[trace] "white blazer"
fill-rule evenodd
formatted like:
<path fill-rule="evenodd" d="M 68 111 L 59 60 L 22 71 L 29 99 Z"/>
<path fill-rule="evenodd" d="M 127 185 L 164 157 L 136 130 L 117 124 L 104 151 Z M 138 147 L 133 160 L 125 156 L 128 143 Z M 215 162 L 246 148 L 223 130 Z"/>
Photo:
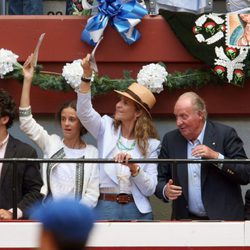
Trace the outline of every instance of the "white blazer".
<path fill-rule="evenodd" d="M 93 109 L 91 101 L 91 93 L 84 94 L 82 93 L 78 93 L 77 110 L 77 114 L 80 120 L 86 129 L 96 138 L 97 142 L 99 157 L 102 158 L 111 158 L 111 154 L 115 147 L 121 133 L 121 128 L 115 131 L 113 124 L 113 119 L 106 115 L 102 116 Z M 139 174 L 135 177 L 130 177 L 131 185 L 132 185 L 131 190 L 133 196 L 137 207 L 141 213 L 147 213 L 152 211 L 152 209 L 148 197 L 154 194 L 157 183 L 157 164 L 140 164 L 140 170 Z M 118 184 L 118 180 L 116 172 L 117 167 L 116 164 L 100 164 L 100 168 L 103 167 L 105 172 L 110 179 L 110 183 L 112 186 L 112 183 Z M 159 149 L 160 141 L 156 139 L 149 139 L 149 143 L 148 158 L 157 158 L 159 153 Z M 142 154 L 141 154 L 133 158 L 143 158 Z M 100 183 L 104 181 L 101 175 Z"/>
<path fill-rule="evenodd" d="M 24 133 L 28 135 L 30 139 L 36 143 L 40 148 L 44 154 L 44 158 L 50 158 L 64 146 L 62 139 L 56 134 L 49 135 L 47 131 L 40 125 L 36 122 L 32 115 L 26 116 L 20 116 L 20 128 Z M 99 169 L 97 164 L 84 164 L 84 177 L 83 184 L 82 197 L 81 202 L 82 202 L 91 207 L 95 207 L 97 203 L 99 195 Z M 43 164 L 42 175 L 44 184 L 41 190 L 41 193 L 46 196 L 48 195 L 47 174 L 47 169 L 48 163 Z M 87 145 L 85 151 L 85 158 L 97 158 L 98 154 L 97 149 L 91 145 Z M 58 165 L 58 163 L 53 165 L 53 168 Z"/>

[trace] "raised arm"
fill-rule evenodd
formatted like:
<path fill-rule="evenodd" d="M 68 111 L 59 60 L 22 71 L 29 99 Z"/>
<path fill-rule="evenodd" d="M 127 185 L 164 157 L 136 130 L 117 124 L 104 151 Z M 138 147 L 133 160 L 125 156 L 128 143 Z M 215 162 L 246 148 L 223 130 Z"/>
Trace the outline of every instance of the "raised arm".
<path fill-rule="evenodd" d="M 99 113 L 95 111 L 92 105 L 90 91 L 91 93 L 91 85 L 90 87 L 91 82 L 92 70 L 89 62 L 90 56 L 89 54 L 83 59 L 82 64 L 83 70 L 84 72 L 82 77 L 82 81 L 79 87 L 79 89 L 77 93 L 77 115 L 83 125 L 88 131 L 91 134 L 96 138 L 102 133 L 103 129 L 103 123 L 102 118 Z"/>
<path fill-rule="evenodd" d="M 53 139 L 43 127 L 36 122 L 32 115 L 31 111 L 30 100 L 30 96 L 31 86 L 34 74 L 34 58 L 32 53 L 27 59 L 24 64 L 23 67 L 23 73 L 24 77 L 22 91 L 20 101 L 19 113 L 20 129 L 32 140 L 40 147 L 43 152 L 43 153 L 47 154 L 47 149 L 50 145 L 49 141 Z"/>
<path fill-rule="evenodd" d="M 83 78 L 82 76 L 82 80 L 79 91 L 82 93 L 86 93 L 90 91 L 90 82 L 92 74 L 92 70 L 89 62 L 90 58 L 90 54 L 86 54 L 88 55 L 83 59 L 82 64 L 83 69 L 84 73 Z"/>
<path fill-rule="evenodd" d="M 23 73 L 24 77 L 22 91 L 20 101 L 20 106 L 21 108 L 25 108 L 30 106 L 30 91 L 33 77 L 34 73 L 33 56 L 33 54 L 31 54 L 27 59 L 24 64 L 23 67 Z"/>

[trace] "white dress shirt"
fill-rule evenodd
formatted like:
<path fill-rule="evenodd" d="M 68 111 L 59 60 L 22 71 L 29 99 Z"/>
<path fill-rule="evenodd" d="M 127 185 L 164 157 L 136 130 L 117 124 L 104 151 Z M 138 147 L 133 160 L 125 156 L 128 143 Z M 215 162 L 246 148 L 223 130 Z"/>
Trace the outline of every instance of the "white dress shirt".
<path fill-rule="evenodd" d="M 189 211 L 193 214 L 194 214 L 198 216 L 206 216 L 206 212 L 202 201 L 201 192 L 201 165 L 202 164 L 198 163 L 193 164 L 189 163 L 188 166 L 188 197 Z M 205 132 L 206 122 L 200 134 L 193 144 L 190 140 L 187 144 L 188 159 L 201 159 L 201 157 L 196 157 L 192 156 L 192 150 L 197 146 L 201 144 L 203 144 L 204 132 Z"/>

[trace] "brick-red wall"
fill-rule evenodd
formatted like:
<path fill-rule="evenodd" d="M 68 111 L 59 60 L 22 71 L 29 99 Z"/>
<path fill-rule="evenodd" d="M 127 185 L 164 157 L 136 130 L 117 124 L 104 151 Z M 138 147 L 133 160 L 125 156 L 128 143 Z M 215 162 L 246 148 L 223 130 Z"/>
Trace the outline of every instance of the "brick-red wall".
<path fill-rule="evenodd" d="M 151 17 L 147 15 L 137 27 L 141 34 L 141 39 L 133 45 L 127 45 L 116 31 L 109 26 L 105 31 L 103 40 L 96 53 L 96 57 L 99 67 L 99 74 L 102 75 L 106 74 L 113 78 L 123 76 L 123 70 L 131 70 L 134 78 L 142 66 L 151 62 L 163 61 L 167 66 L 167 70 L 171 72 L 184 69 L 204 66 L 203 64 L 191 56 L 174 35 L 169 26 L 161 16 Z M 82 17 L 68 16 L 0 16 L 0 28 L 1 32 L 0 41 L 0 48 L 10 49 L 15 53 L 19 55 L 19 61 L 23 62 L 28 55 L 32 52 L 41 33 L 47 33 L 40 49 L 39 62 L 44 66 L 44 70 L 54 71 L 60 73 L 64 64 L 83 57 L 86 53 L 90 52 L 92 48 L 88 45 L 80 41 L 81 32 L 86 24 L 87 19 Z M 222 86 L 209 85 L 197 91 L 207 103 L 209 113 L 215 115 L 250 115 L 250 106 L 248 102 L 250 95 L 250 80 L 248 79 L 243 89 L 229 84 Z M 32 91 L 32 104 L 33 112 L 41 114 L 44 113 L 54 113 L 63 102 L 76 97 L 74 91 L 65 93 L 53 91 L 46 91 L 42 90 L 38 87 L 34 87 Z M 157 96 L 157 103 L 152 111 L 153 115 L 162 117 L 172 114 L 173 105 L 179 94 L 187 90 L 178 90 L 180 91 L 163 92 Z M 115 94 L 111 93 L 110 94 L 94 98 L 94 103 L 97 110 L 102 113 L 113 113 L 114 107 L 116 101 Z M 17 81 L 11 80 L 0 80 L 0 87 L 8 89 L 18 102 L 21 90 L 21 86 Z"/>

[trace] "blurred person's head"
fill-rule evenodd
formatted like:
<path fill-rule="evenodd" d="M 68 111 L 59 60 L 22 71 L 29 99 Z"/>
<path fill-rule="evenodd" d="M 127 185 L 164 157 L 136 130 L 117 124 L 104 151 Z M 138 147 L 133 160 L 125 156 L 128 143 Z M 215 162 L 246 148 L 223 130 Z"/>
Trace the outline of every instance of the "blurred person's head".
<path fill-rule="evenodd" d="M 16 118 L 17 112 L 16 105 L 14 100 L 6 90 L 0 89 L 0 119 L 1 125 L 4 125 L 7 129 L 10 128 L 13 123 L 14 119 Z"/>
<path fill-rule="evenodd" d="M 202 130 L 207 117 L 206 105 L 203 99 L 195 93 L 193 92 L 186 92 L 179 97 L 174 107 L 174 114 L 176 118 L 176 124 L 181 134 L 188 140 L 193 141 L 197 139 Z"/>
<path fill-rule="evenodd" d="M 148 138 L 158 138 L 156 130 L 152 122 L 150 111 L 156 103 L 156 100 L 152 92 L 147 88 L 140 84 L 136 83 L 132 83 L 125 91 L 121 91 L 115 90 L 119 96 L 119 100 L 116 105 L 115 109 L 114 120 L 115 128 L 118 128 L 119 125 L 126 124 L 132 128 L 134 135 L 140 150 L 142 154 L 146 157 L 146 154 L 148 146 Z"/>
<path fill-rule="evenodd" d="M 35 205 L 31 210 L 31 214 L 30 218 L 38 221 L 42 223 L 42 230 L 40 238 L 40 249 L 45 250 L 80 250 L 85 248 L 88 237 L 92 228 L 94 224 L 94 215 L 92 210 L 88 207 L 80 203 L 77 200 L 61 198 L 63 199 L 55 200 L 51 201 L 44 204 Z"/>

